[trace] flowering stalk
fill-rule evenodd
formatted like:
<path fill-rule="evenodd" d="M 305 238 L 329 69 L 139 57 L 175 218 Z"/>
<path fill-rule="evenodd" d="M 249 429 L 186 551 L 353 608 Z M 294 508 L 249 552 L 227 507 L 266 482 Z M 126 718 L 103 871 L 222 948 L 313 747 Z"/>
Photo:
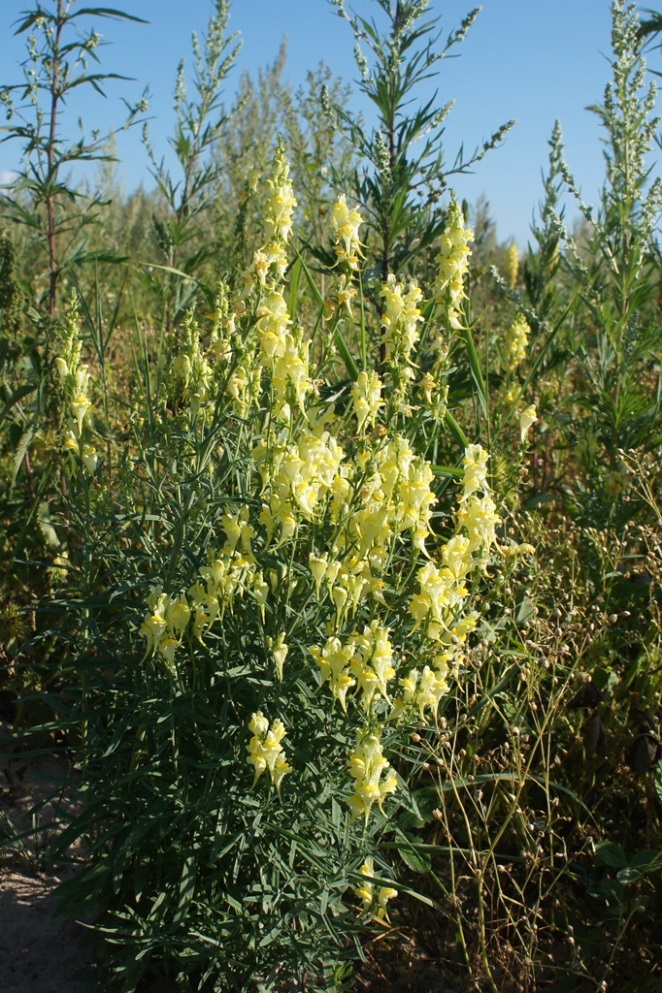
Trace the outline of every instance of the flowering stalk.
<path fill-rule="evenodd" d="M 449 209 L 445 227 L 441 239 L 441 246 L 436 260 L 437 266 L 437 274 L 433 289 L 434 298 L 441 307 L 447 326 L 451 329 L 459 329 L 463 327 L 460 309 L 462 302 L 466 297 L 464 282 L 468 269 L 468 259 L 471 254 L 469 245 L 474 239 L 473 232 L 466 227 L 461 208 L 453 195 Z"/>

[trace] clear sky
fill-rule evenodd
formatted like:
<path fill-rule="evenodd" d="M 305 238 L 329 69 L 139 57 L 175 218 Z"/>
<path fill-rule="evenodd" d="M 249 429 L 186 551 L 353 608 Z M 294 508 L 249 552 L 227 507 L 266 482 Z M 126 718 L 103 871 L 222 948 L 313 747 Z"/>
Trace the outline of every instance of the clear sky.
<path fill-rule="evenodd" d="M 588 202 L 594 202 L 603 178 L 603 161 L 598 122 L 585 108 L 601 100 L 610 72 L 610 0 L 484 0 L 482 13 L 458 51 L 461 57 L 444 62 L 437 82 L 440 105 L 454 98 L 456 102 L 447 124 L 447 160 L 452 160 L 461 142 L 469 152 L 506 121 L 514 117 L 519 122 L 502 147 L 487 156 L 473 176 L 456 180 L 457 194 L 474 202 L 482 192 L 489 200 L 501 240 L 515 237 L 520 245 L 525 244 L 534 210 L 542 194 L 541 174 L 546 165 L 549 138 L 555 119 L 561 119 L 567 157 Z M 157 152 L 165 152 L 172 127 L 172 95 L 178 59 L 190 56 L 191 31 L 204 32 L 213 5 L 207 0 L 100 0 L 100 5 L 116 6 L 151 22 L 145 25 L 104 21 L 98 25 L 108 46 L 102 49 L 102 68 L 136 78 L 134 82 L 108 84 L 108 100 L 92 95 L 70 110 L 92 128 L 119 124 L 122 113 L 120 97 L 135 101 L 147 84 L 151 94 L 151 136 Z M 274 60 L 284 36 L 288 44 L 287 76 L 295 85 L 305 79 L 306 70 L 323 61 L 348 82 L 356 78 L 351 30 L 327 0 L 233 0 L 231 28 L 240 32 L 245 44 L 226 85 L 228 101 L 243 69 L 253 72 Z M 21 81 L 19 62 L 25 57 L 24 38 L 14 37 L 12 25 L 32 0 L 0 0 L 0 84 Z M 126 188 L 150 183 L 145 155 L 137 133 L 122 139 L 118 149 Z M 476 4 L 460 0 L 432 0 L 431 13 L 440 16 L 444 38 Z M 0 176 L 15 167 L 19 148 L 0 144 Z M 373 0 L 346 0 L 360 13 L 379 13 Z"/>

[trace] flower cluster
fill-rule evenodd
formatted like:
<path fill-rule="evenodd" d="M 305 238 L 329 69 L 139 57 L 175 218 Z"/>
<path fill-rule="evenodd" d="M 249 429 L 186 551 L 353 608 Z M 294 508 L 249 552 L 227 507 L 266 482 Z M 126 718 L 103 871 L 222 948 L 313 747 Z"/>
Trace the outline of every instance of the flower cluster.
<path fill-rule="evenodd" d="M 176 652 L 182 645 L 182 638 L 191 620 L 192 636 L 202 643 L 204 633 L 211 628 L 227 609 L 232 609 L 235 598 L 240 597 L 248 590 L 263 614 L 268 594 L 268 586 L 252 552 L 252 542 L 255 532 L 249 521 L 249 509 L 245 506 L 236 514 L 225 513 L 220 521 L 227 540 L 220 550 L 209 553 L 208 564 L 199 569 L 198 578 L 188 591 L 174 598 L 162 592 L 160 587 L 153 588 L 148 599 L 149 611 L 139 630 L 147 641 L 147 653 L 159 655 L 174 674 Z"/>
<path fill-rule="evenodd" d="M 199 330 L 193 319 L 189 318 L 184 326 L 182 346 L 174 357 L 171 367 L 171 373 L 174 380 L 176 395 L 184 400 L 189 406 L 192 416 L 195 417 L 208 400 L 212 377 L 212 368 L 208 359 L 204 354 L 201 346 Z"/>
<path fill-rule="evenodd" d="M 522 361 L 526 358 L 528 346 L 529 337 L 531 329 L 527 321 L 522 315 L 518 315 L 506 333 L 504 345 L 506 364 L 507 369 L 512 372 L 515 371 Z"/>
<path fill-rule="evenodd" d="M 317 514 L 326 496 L 332 492 L 344 459 L 344 451 L 332 433 L 325 429 L 323 421 L 301 430 L 297 443 L 286 444 L 280 439 L 271 437 L 271 445 L 263 440 L 253 453 L 263 481 L 263 488 L 268 499 L 263 506 L 259 521 L 266 526 L 268 542 L 278 532 L 278 547 L 296 535 L 301 517 L 311 519 Z"/>
<path fill-rule="evenodd" d="M 147 643 L 147 652 L 158 655 L 165 663 L 172 675 L 176 675 L 175 656 L 177 648 L 181 647 L 182 636 L 188 624 L 191 612 L 184 596 L 172 598 L 159 587 L 153 587 L 148 598 L 149 611 L 142 624 L 140 630 Z"/>
<path fill-rule="evenodd" d="M 388 684 L 396 674 L 393 664 L 394 655 L 388 628 L 375 619 L 360 635 L 357 631 L 344 643 L 336 636 L 329 637 L 323 647 L 313 646 L 309 650 L 319 667 L 322 680 L 328 684 L 335 699 L 339 701 L 343 710 L 347 710 L 347 694 L 350 689 L 357 688 L 363 708 L 370 713 L 374 702 L 380 699 L 389 700 Z"/>
<path fill-rule="evenodd" d="M 382 808 L 384 797 L 397 791 L 397 779 L 384 755 L 378 732 L 364 729 L 358 733 L 357 743 L 349 758 L 349 772 L 355 783 L 354 792 L 348 801 L 353 817 L 363 816 L 367 824 L 372 807 L 375 802 Z"/>
<path fill-rule="evenodd" d="M 265 200 L 265 227 L 266 243 L 255 252 L 252 265 L 246 276 L 243 299 L 239 301 L 240 313 L 249 313 L 248 302 L 252 303 L 252 311 L 257 317 L 257 333 L 258 349 L 256 353 L 246 352 L 246 347 L 236 340 L 239 336 L 235 333 L 231 338 L 230 359 L 236 344 L 246 357 L 229 378 L 227 389 L 246 413 L 246 391 L 251 400 L 256 399 L 261 375 L 255 376 L 255 366 L 268 375 L 273 396 L 273 414 L 278 419 L 288 423 L 292 420 L 294 406 L 304 412 L 307 397 L 315 389 L 309 373 L 309 341 L 304 341 L 302 333 L 292 320 L 283 294 L 282 281 L 287 264 L 286 244 L 290 236 L 296 203 L 289 178 L 289 166 L 280 147 L 275 158 Z"/>
<path fill-rule="evenodd" d="M 330 521 L 338 527 L 329 553 L 311 554 L 309 563 L 318 599 L 328 592 L 336 608 L 338 622 L 355 612 L 364 597 L 372 596 L 379 602 L 383 602 L 384 574 L 394 543 L 405 532 L 410 532 L 412 547 L 424 553 L 435 496 L 430 485 L 434 475 L 428 462 L 417 457 L 404 436 L 396 435 L 391 440 L 378 442 L 352 465 L 345 461 L 338 464 L 336 474 L 330 482 Z"/>
<path fill-rule="evenodd" d="M 413 372 L 410 367 L 412 352 L 420 336 L 418 325 L 423 319 L 418 305 L 422 302 L 422 291 L 414 280 L 409 281 L 406 291 L 403 284 L 398 282 L 392 273 L 380 291 L 385 306 L 381 318 L 384 331 L 384 340 L 387 361 L 393 366 L 399 369 L 402 378 L 413 378 Z"/>
<path fill-rule="evenodd" d="M 77 329 L 77 318 L 76 309 L 72 306 L 69 316 L 66 336 L 63 343 L 63 354 L 54 360 L 61 384 L 68 401 L 69 412 L 71 416 L 64 440 L 64 446 L 75 455 L 80 457 L 82 463 L 91 475 L 96 471 L 98 463 L 98 453 L 89 440 L 89 419 L 94 407 L 89 396 L 90 373 L 80 362 L 81 344 Z"/>
<path fill-rule="evenodd" d="M 372 427 L 383 404 L 382 395 L 382 382 L 378 373 L 374 370 L 360 372 L 351 391 L 355 414 L 357 419 L 359 432 Z"/>
<path fill-rule="evenodd" d="M 361 493 L 363 505 L 354 513 L 349 523 L 353 540 L 357 542 L 360 555 L 373 563 L 383 565 L 389 537 L 411 529 L 413 546 L 425 552 L 425 540 L 429 532 L 429 524 L 436 497 L 430 486 L 433 479 L 433 473 L 429 463 L 417 456 L 406 438 L 401 435 L 396 435 L 374 454 L 373 471 L 366 481 Z"/>
<path fill-rule="evenodd" d="M 252 715 L 249 725 L 252 736 L 247 747 L 249 764 L 253 765 L 255 770 L 254 785 L 256 785 L 263 773 L 268 770 L 273 784 L 279 792 L 284 776 L 291 772 L 291 766 L 287 763 L 283 747 L 281 743 L 286 734 L 285 727 L 280 719 L 276 719 L 270 724 L 260 710 Z"/>
<path fill-rule="evenodd" d="M 436 260 L 438 269 L 433 291 L 436 301 L 444 307 L 449 327 L 456 329 L 462 328 L 459 309 L 466 294 L 464 287 L 464 279 L 468 269 L 468 257 L 472 254 L 468 246 L 474 239 L 473 232 L 466 227 L 461 208 L 453 196 L 449 209 L 446 227 L 441 239 L 441 246 Z"/>
<path fill-rule="evenodd" d="M 486 567 L 490 550 L 496 542 L 495 529 L 499 519 L 487 480 L 487 454 L 480 445 L 471 445 L 466 450 L 464 459 L 463 490 L 457 513 L 458 532 L 441 547 L 438 561 L 429 560 L 417 573 L 419 591 L 410 599 L 409 610 L 414 622 L 414 630 L 421 628 L 427 639 L 438 648 L 429 665 L 422 670 L 411 669 L 405 678 L 400 680 L 401 693 L 396 701 L 396 715 L 409 708 L 417 709 L 422 718 L 427 708 L 435 713 L 441 699 L 448 689 L 448 679 L 456 674 L 463 645 L 477 622 L 476 614 L 463 612 L 469 595 L 468 576 L 474 569 Z"/>
<path fill-rule="evenodd" d="M 250 523 L 249 508 L 245 505 L 238 514 L 225 513 L 220 521 L 227 537 L 224 546 L 216 552 L 209 552 L 208 565 L 200 567 L 198 580 L 188 591 L 193 613 L 193 636 L 202 641 L 203 635 L 227 609 L 232 610 L 235 599 L 249 591 L 263 613 L 268 593 L 268 586 L 253 554 L 251 542 L 256 532 Z"/>
<path fill-rule="evenodd" d="M 331 212 L 331 225 L 336 254 L 339 262 L 344 263 L 351 269 L 357 270 L 361 253 L 358 231 L 363 222 L 360 212 L 347 206 L 345 194 L 341 194 Z"/>
<path fill-rule="evenodd" d="M 265 221 L 265 231 L 267 239 L 267 249 L 272 243 L 284 243 L 289 239 L 293 222 L 293 212 L 297 204 L 289 177 L 289 165 L 285 157 L 282 147 L 278 148 L 275 158 L 271 176 L 266 182 L 268 193 L 266 200 Z"/>
<path fill-rule="evenodd" d="M 469 445 L 466 450 L 463 464 L 464 468 L 463 494 L 460 500 L 458 519 L 461 526 L 466 532 L 469 539 L 465 555 L 473 557 L 471 562 L 485 568 L 491 548 L 497 543 L 495 529 L 499 519 L 487 480 L 487 466 L 488 454 L 479 444 Z"/>
<path fill-rule="evenodd" d="M 365 877 L 354 890 L 356 896 L 362 901 L 362 911 L 382 920 L 388 920 L 387 903 L 398 896 L 398 892 L 395 888 L 388 886 L 380 886 L 376 888 L 371 879 L 375 874 L 373 857 L 368 857 L 359 869 L 359 873 Z"/>
<path fill-rule="evenodd" d="M 399 682 L 401 693 L 396 700 L 393 716 L 398 718 L 402 712 L 417 712 L 421 721 L 425 722 L 425 712 L 429 709 L 434 717 L 437 711 L 442 698 L 448 693 L 450 670 L 448 652 L 437 657 L 433 668 L 429 665 L 425 665 L 421 671 L 413 667 Z"/>
<path fill-rule="evenodd" d="M 509 246 L 506 252 L 506 281 L 511 288 L 516 288 L 519 272 L 519 250 L 515 241 L 512 241 Z"/>

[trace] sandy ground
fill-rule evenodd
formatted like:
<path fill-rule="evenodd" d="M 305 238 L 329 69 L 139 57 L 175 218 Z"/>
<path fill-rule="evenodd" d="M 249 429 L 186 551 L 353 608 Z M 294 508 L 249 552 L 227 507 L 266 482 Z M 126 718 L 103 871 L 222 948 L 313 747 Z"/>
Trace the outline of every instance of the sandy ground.
<path fill-rule="evenodd" d="M 2 736 L 0 727 L 0 993 L 89 993 L 90 987 L 80 976 L 89 960 L 89 949 L 80 941 L 85 928 L 76 922 L 65 921 L 56 915 L 57 899 L 54 891 L 58 884 L 75 872 L 75 864 L 50 865 L 43 856 L 44 837 L 19 839 L 21 835 L 32 828 L 30 811 L 35 801 L 44 801 L 57 790 L 57 796 L 40 810 L 38 816 L 41 824 L 53 823 L 54 831 L 63 810 L 73 803 L 75 786 L 62 787 L 68 778 L 65 763 L 47 756 L 27 760 Z M 7 843 L 7 836 L 20 840 Z"/>

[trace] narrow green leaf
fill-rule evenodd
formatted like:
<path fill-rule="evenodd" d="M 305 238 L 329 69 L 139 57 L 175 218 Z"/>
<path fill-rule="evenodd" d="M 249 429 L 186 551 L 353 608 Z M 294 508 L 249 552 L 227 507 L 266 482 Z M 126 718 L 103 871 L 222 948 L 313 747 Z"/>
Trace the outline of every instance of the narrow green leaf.
<path fill-rule="evenodd" d="M 464 448 L 468 447 L 469 442 L 465 433 L 451 412 L 447 410 L 444 415 L 444 419 L 447 425 L 456 438 L 463 447 Z"/>
<path fill-rule="evenodd" d="M 487 392 L 478 356 L 472 334 L 470 328 L 466 328 L 459 332 L 466 345 L 469 364 L 473 381 L 477 391 L 482 411 L 486 418 L 488 415 L 488 401 Z"/>

